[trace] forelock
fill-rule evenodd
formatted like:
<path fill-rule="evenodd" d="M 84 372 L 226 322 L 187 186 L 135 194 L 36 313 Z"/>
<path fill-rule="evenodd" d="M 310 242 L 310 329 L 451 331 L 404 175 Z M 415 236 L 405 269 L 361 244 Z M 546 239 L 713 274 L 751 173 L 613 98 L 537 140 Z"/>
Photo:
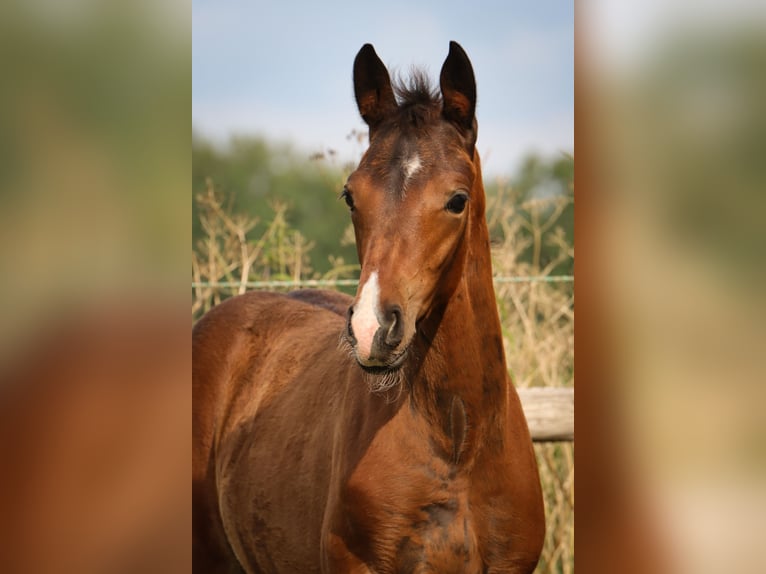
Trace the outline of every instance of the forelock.
<path fill-rule="evenodd" d="M 440 91 L 432 85 L 425 71 L 414 67 L 408 77 L 396 75 L 392 85 L 397 98 L 398 106 L 397 120 L 401 128 L 407 125 L 416 127 L 434 120 L 441 116 L 442 102 Z"/>

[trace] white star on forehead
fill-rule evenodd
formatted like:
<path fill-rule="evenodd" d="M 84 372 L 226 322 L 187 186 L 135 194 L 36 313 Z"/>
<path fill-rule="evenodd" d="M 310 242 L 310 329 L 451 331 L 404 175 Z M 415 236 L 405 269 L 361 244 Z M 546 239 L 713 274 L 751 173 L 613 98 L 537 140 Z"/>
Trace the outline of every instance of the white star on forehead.
<path fill-rule="evenodd" d="M 404 184 L 406 185 L 409 179 L 411 179 L 415 174 L 422 166 L 420 159 L 417 153 L 416 153 L 407 159 L 403 161 L 402 167 L 405 178 Z"/>

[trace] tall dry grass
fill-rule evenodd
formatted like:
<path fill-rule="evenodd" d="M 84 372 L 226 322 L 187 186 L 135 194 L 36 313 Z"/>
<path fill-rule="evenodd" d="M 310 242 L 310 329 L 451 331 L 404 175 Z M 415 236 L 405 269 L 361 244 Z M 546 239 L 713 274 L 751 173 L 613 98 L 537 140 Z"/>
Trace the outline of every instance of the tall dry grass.
<path fill-rule="evenodd" d="M 209 183 L 206 191 L 196 197 L 205 237 L 194 246 L 192 257 L 192 280 L 197 284 L 192 293 L 192 317 L 194 321 L 224 298 L 246 291 L 248 281 L 275 279 L 298 281 L 318 277 L 309 266 L 307 254 L 312 245 L 299 231 L 290 228 L 285 217 L 286 207 L 275 203 L 272 221 L 258 221 L 245 215 L 232 213 L 225 197 Z M 573 387 L 574 304 L 573 285 L 568 282 L 497 282 L 496 292 L 509 368 L 516 387 L 546 386 L 551 387 Z M 498 193 L 488 201 L 488 220 L 493 237 L 493 261 L 495 277 L 548 277 L 559 264 L 574 261 L 574 247 L 568 244 L 560 224 L 561 214 L 573 200 L 573 196 L 520 200 L 509 186 L 500 186 Z M 547 537 L 537 573 L 570 573 L 574 571 L 574 464 L 572 443 L 537 443 L 535 447 L 546 504 Z M 320 278 L 331 279 L 354 276 L 359 266 L 335 258 L 332 270 Z M 342 241 L 353 241 L 353 234 L 348 230 Z M 224 281 L 234 285 L 225 287 L 214 285 Z M 544 261 L 542 255 L 547 244 L 548 259 Z"/>
<path fill-rule="evenodd" d="M 572 387 L 574 383 L 574 296 L 573 283 L 535 281 L 512 283 L 497 282 L 495 287 L 507 359 L 512 378 L 516 387 Z M 568 243 L 560 223 L 561 214 L 573 201 L 573 195 L 521 201 L 508 186 L 500 186 L 498 194 L 488 202 L 488 223 L 493 231 L 493 267 L 495 277 L 550 277 L 555 268 L 574 260 L 574 246 Z M 536 443 L 535 447 L 545 499 L 547 534 L 542 556 L 536 572 L 568 574 L 574 571 L 574 444 L 567 442 Z M 543 262 L 542 254 L 547 244 L 549 259 Z"/>
<path fill-rule="evenodd" d="M 194 321 L 204 313 L 227 297 L 245 292 L 249 281 L 299 281 L 316 277 L 311 267 L 308 254 L 314 245 L 297 230 L 290 227 L 286 219 L 287 205 L 277 202 L 271 205 L 273 215 L 270 221 L 261 221 L 245 214 L 233 213 L 231 199 L 226 197 L 209 179 L 205 190 L 195 196 L 204 237 L 192 247 L 192 317 Z M 332 269 L 319 278 L 326 280 L 351 277 L 358 266 L 346 263 L 341 257 L 331 258 Z M 225 282 L 227 286 L 217 285 Z"/>

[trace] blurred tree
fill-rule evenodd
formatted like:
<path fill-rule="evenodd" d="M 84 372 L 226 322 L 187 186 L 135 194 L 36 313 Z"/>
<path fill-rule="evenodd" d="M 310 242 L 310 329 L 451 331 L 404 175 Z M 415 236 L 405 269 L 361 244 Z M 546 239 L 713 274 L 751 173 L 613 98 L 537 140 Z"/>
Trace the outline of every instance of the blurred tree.
<path fill-rule="evenodd" d="M 218 147 L 195 134 L 192 141 L 192 190 L 195 195 L 205 190 L 208 178 L 231 199 L 233 211 L 246 213 L 264 222 L 273 217 L 272 202 L 277 201 L 288 204 L 287 217 L 290 226 L 301 231 L 315 246 L 310 255 L 312 268 L 322 274 L 332 268 L 329 256 L 341 256 L 348 262 L 356 260 L 353 246 L 341 245 L 341 238 L 349 222 L 346 206 L 337 200 L 342 187 L 343 171 L 325 161 L 315 161 L 298 153 L 289 144 L 275 144 L 259 138 L 232 138 L 226 147 Z M 192 233 L 194 242 L 203 236 L 195 206 Z"/>

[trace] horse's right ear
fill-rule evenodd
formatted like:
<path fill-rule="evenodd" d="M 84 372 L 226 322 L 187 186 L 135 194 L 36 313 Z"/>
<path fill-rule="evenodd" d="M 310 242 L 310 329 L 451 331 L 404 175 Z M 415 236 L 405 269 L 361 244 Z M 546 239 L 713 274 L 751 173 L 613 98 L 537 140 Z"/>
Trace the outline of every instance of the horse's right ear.
<path fill-rule="evenodd" d="M 353 70 L 355 96 L 360 114 L 369 127 L 371 136 L 376 127 L 390 114 L 396 110 L 397 106 L 389 75 L 385 66 L 376 53 L 372 45 L 368 43 L 362 47 L 355 58 Z"/>

